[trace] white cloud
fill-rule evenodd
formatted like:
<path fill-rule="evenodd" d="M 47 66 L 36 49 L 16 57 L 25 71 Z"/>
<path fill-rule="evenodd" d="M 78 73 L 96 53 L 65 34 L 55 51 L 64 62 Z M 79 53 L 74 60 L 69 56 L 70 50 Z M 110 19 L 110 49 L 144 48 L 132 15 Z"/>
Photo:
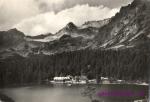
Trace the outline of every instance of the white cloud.
<path fill-rule="evenodd" d="M 59 11 L 63 9 L 64 8 L 64 4 L 66 0 L 39 0 L 37 1 L 39 8 L 40 6 L 40 8 L 42 12 L 49 11 L 57 11 L 58 10 Z"/>
<path fill-rule="evenodd" d="M 117 8 L 127 4 L 133 0 L 131 0 L 96 0 L 0 0 L 0 30 L 6 30 L 11 28 L 12 26 L 13 25 L 18 23 L 24 19 L 29 19 L 34 16 L 39 15 L 42 13 L 43 16 L 45 12 L 54 12 L 58 14 L 54 14 L 56 18 L 56 16 L 62 11 L 67 10 L 70 8 L 72 8 L 77 5 L 82 5 L 89 4 L 91 6 L 95 6 L 104 5 L 109 8 Z M 41 26 L 41 25 L 42 24 L 38 25 Z M 40 28 L 43 29 L 43 28 L 44 27 Z"/>
<path fill-rule="evenodd" d="M 58 5 L 62 5 L 66 0 L 38 0 L 39 5 L 41 3 L 45 3 L 50 6 Z"/>
<path fill-rule="evenodd" d="M 72 8 L 66 9 L 61 11 L 57 13 L 51 12 L 44 13 L 28 19 L 23 20 L 23 21 L 18 24 L 13 27 L 15 27 L 22 31 L 28 35 L 36 35 L 50 32 L 54 33 L 61 29 L 63 27 L 69 22 L 73 22 L 78 26 L 82 24 L 86 21 L 96 20 L 100 20 L 104 19 L 109 18 L 115 15 L 119 10 L 118 8 L 114 9 L 112 9 L 102 6 L 92 7 L 87 4 L 85 5 L 77 5 Z"/>
<path fill-rule="evenodd" d="M 33 0 L 0 0 L 0 29 L 2 25 L 3 26 L 9 26 L 13 24 L 18 22 L 23 19 L 26 18 L 37 15 L 37 13 L 38 15 L 40 11 L 35 1 Z"/>

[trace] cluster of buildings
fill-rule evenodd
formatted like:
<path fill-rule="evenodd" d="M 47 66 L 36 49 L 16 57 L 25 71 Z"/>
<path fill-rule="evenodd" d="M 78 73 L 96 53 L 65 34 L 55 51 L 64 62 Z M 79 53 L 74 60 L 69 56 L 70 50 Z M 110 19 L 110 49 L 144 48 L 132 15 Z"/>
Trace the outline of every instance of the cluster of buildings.
<path fill-rule="evenodd" d="M 56 83 L 60 84 L 59 83 L 61 84 L 62 83 L 66 84 L 64 83 L 69 84 L 84 84 L 88 83 L 88 78 L 85 76 L 76 76 L 74 77 L 69 75 L 65 77 L 54 77 L 52 81 L 49 82 L 56 84 L 54 83 L 58 84 Z"/>
<path fill-rule="evenodd" d="M 56 84 L 88 84 L 86 83 L 91 84 L 97 84 L 98 82 L 98 80 L 94 79 L 90 80 L 86 77 L 88 76 L 82 76 L 84 75 L 79 76 L 75 76 L 75 77 L 68 75 L 69 76 L 61 77 L 54 77 L 53 80 L 50 81 L 51 83 Z M 106 77 L 100 77 L 99 82 L 100 83 L 105 84 L 116 83 L 120 84 L 125 82 L 122 80 L 115 80 L 115 81 L 110 79 Z"/>
<path fill-rule="evenodd" d="M 50 81 L 51 83 L 56 84 L 99 84 L 97 83 L 102 84 L 132 84 L 145 85 L 149 85 L 147 83 L 135 81 L 133 82 L 122 80 L 116 79 L 105 77 L 101 77 L 98 79 L 94 79 L 90 80 L 87 78 L 88 77 L 83 75 L 79 76 L 75 76 L 75 77 L 68 75 L 69 76 L 58 77 L 54 77 L 53 80 Z"/>

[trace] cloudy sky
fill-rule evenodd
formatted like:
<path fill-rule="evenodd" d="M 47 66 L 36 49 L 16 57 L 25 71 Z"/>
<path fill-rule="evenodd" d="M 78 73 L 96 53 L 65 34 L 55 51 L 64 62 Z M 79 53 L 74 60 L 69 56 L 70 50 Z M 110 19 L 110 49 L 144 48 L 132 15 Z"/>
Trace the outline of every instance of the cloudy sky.
<path fill-rule="evenodd" d="M 132 2 L 134 0 L 0 0 L 0 30 L 7 30 L 12 28 L 16 28 L 23 32 L 27 35 L 32 35 L 32 36 L 40 34 L 48 33 L 49 32 L 54 33 L 61 29 L 63 27 L 69 22 L 73 22 L 77 25 L 79 26 L 83 24 L 84 22 L 88 21 L 97 20 L 101 20 L 112 17 L 113 16 L 118 12 L 119 12 L 121 6 L 124 6 Z"/>

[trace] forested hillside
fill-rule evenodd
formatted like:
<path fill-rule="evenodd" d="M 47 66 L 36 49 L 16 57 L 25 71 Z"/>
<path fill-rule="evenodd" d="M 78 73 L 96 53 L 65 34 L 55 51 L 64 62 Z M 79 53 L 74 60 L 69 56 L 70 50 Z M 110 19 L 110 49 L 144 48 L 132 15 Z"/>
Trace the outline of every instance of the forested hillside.
<path fill-rule="evenodd" d="M 130 4 L 121 8 L 119 12 L 113 17 L 107 20 L 101 21 L 90 21 L 84 24 L 80 28 L 71 22 L 61 29 L 55 34 L 50 33 L 33 37 L 27 36 L 22 32 L 18 31 L 17 29 L 13 29 L 6 31 L 0 31 L 0 86 L 15 85 L 34 83 L 40 83 L 44 80 L 51 79 L 55 76 L 59 76 L 72 75 L 72 76 L 84 74 L 90 79 L 100 77 L 100 76 L 107 77 L 111 77 L 115 79 L 121 79 L 129 81 L 134 81 L 138 80 L 148 82 L 148 73 L 150 66 L 150 4 L 150 0 L 135 0 Z"/>
<path fill-rule="evenodd" d="M 127 49 L 129 50 L 120 50 L 116 51 L 110 50 L 105 51 L 103 50 L 90 50 L 86 49 L 88 50 L 84 50 L 69 52 L 65 52 L 63 53 L 50 56 L 40 55 L 31 55 L 27 58 L 23 58 L 18 56 L 11 57 L 11 58 L 0 61 L 0 67 L 1 65 L 0 72 L 0 86 L 3 86 L 15 84 L 36 83 L 40 83 L 44 80 L 53 78 L 54 76 L 69 75 L 74 75 L 72 76 L 84 74 L 88 76 L 88 78 L 94 78 L 98 75 L 99 76 L 105 76 L 112 77 L 118 79 L 123 79 L 128 81 L 139 80 L 148 81 L 148 69 L 150 66 L 149 64 L 150 60 L 149 55 L 143 51 L 139 50 Z"/>

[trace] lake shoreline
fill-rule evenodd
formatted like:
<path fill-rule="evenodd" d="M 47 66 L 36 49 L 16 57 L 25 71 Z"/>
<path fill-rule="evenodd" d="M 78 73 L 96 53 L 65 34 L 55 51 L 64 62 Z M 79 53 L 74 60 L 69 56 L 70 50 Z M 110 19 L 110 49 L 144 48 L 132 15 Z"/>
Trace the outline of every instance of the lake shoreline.
<path fill-rule="evenodd" d="M 0 102 L 16 102 L 9 97 L 8 96 L 1 93 L 0 94 Z"/>
<path fill-rule="evenodd" d="M 61 84 L 57 83 L 59 84 L 51 83 L 43 83 L 39 84 L 35 83 L 31 83 L 29 84 L 20 84 L 10 85 L 2 87 L 0 87 L 0 89 L 11 88 L 25 87 L 36 86 L 45 86 L 43 87 L 49 86 L 53 86 L 58 85 L 67 86 L 67 84 Z M 114 83 L 104 84 L 99 83 L 99 84 L 88 83 L 86 84 L 72 84 L 73 86 L 76 85 L 83 86 L 87 85 L 85 86 L 92 85 L 129 85 L 142 86 L 149 87 L 149 83 L 145 84 L 129 83 L 123 84 Z M 68 85 L 68 87 L 69 87 L 69 86 Z"/>

